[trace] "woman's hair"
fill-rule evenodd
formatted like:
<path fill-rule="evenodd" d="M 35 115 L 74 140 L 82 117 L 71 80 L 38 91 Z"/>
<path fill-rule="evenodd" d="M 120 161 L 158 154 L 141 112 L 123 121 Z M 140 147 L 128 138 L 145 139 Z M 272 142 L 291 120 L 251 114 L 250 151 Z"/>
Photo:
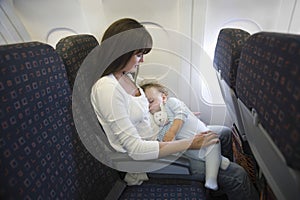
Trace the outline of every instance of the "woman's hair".
<path fill-rule="evenodd" d="M 168 95 L 168 89 L 164 86 L 158 83 L 151 82 L 153 83 L 147 83 L 140 86 L 144 91 L 147 89 L 151 88 L 155 88 L 160 92 L 166 95 L 167 97 Z"/>
<path fill-rule="evenodd" d="M 118 20 L 111 24 L 105 32 L 102 38 L 101 43 L 105 41 L 109 41 L 109 47 L 113 55 L 113 51 L 118 52 L 124 52 L 124 54 L 118 55 L 118 57 L 111 62 L 103 73 L 102 77 L 118 71 L 124 68 L 130 59 L 132 55 L 140 53 L 146 54 L 150 52 L 152 47 L 152 42 L 153 44 L 152 38 L 150 34 L 142 24 L 133 19 L 127 18 L 122 19 Z"/>

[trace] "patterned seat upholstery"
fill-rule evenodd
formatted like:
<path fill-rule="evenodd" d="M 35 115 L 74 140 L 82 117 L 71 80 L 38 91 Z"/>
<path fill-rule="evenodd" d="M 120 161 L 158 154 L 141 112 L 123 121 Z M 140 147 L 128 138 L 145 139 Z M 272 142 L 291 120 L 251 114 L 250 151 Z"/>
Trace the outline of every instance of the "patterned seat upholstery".
<path fill-rule="evenodd" d="M 236 75 L 241 51 L 244 44 L 246 42 L 250 35 L 249 33 L 240 29 L 226 28 L 221 30 L 219 34 L 215 51 L 214 60 L 214 66 L 217 71 L 221 71 L 221 76 L 229 86 L 235 93 L 236 81 Z"/>
<path fill-rule="evenodd" d="M 56 50 L 61 57 L 65 65 L 71 88 L 73 88 L 74 83 L 77 73 L 77 72 L 83 61 L 90 52 L 99 44 L 95 37 L 92 35 L 85 34 L 82 34 L 78 35 L 72 35 L 61 39 L 56 45 Z"/>
<path fill-rule="evenodd" d="M 196 182 L 183 182 L 179 181 L 179 182 L 175 184 L 173 183 L 171 188 L 169 184 L 165 181 L 167 180 L 161 180 L 160 185 L 161 183 L 160 187 L 157 187 L 157 183 L 151 181 L 142 185 L 142 189 L 141 190 L 141 186 L 135 186 L 127 187 L 121 197 L 120 200 L 124 200 L 149 199 L 168 199 L 172 200 L 183 199 L 195 199 L 199 200 L 206 199 L 205 193 L 203 191 L 202 185 Z M 165 182 L 167 184 L 161 184 Z"/>
<path fill-rule="evenodd" d="M 235 90 L 236 84 L 236 76 L 240 55 L 242 48 L 244 44 L 247 40 L 249 38 L 250 34 L 244 30 L 231 28 L 227 28 L 220 30 L 215 50 L 215 53 L 213 63 L 215 70 L 216 68 L 218 80 L 220 85 L 223 97 L 231 118 L 237 127 L 241 135 L 243 140 L 246 140 L 244 128 L 241 119 L 239 111 L 237 104 L 237 99 Z"/>
<path fill-rule="evenodd" d="M 300 36 L 298 35 L 264 32 L 260 32 L 251 36 L 247 41 L 243 48 L 237 73 L 236 90 L 248 140 L 259 164 L 266 176 L 273 190 L 277 195 L 278 199 L 290 199 L 300 195 L 300 147 L 300 72 Z"/>
<path fill-rule="evenodd" d="M 118 172 L 95 159 L 86 149 L 82 143 L 76 131 L 71 110 L 71 92 L 64 64 L 59 56 L 51 46 L 37 42 L 30 42 L 0 46 L 0 91 L 1 97 L 0 118 L 1 122 L 0 147 L 1 154 L 0 159 L 0 199 L 117 199 L 121 195 L 120 199 L 128 199 L 133 195 L 145 195 L 146 191 L 152 190 L 151 195 L 160 195 L 167 199 L 172 199 L 174 195 L 190 196 L 189 198 L 205 199 L 204 190 L 200 183 L 191 181 L 184 184 L 164 184 L 158 182 L 154 184 L 149 183 L 127 189 L 123 197 L 121 194 L 126 187 L 125 183 L 121 180 Z M 104 151 L 103 147 L 99 145 L 98 151 Z"/>
<path fill-rule="evenodd" d="M 0 46 L 0 59 L 1 65 L 0 82 L 1 104 L 0 114 L 1 122 L 0 146 L 1 152 L 0 172 L 1 178 L 0 199 L 48 199 L 81 199 L 96 198 L 100 199 L 106 196 L 108 192 L 118 177 L 111 169 L 103 165 L 90 155 L 80 141 L 76 132 L 70 108 L 71 102 L 71 92 L 63 63 L 52 47 L 38 42 Z M 102 184 L 105 179 L 106 184 Z"/>

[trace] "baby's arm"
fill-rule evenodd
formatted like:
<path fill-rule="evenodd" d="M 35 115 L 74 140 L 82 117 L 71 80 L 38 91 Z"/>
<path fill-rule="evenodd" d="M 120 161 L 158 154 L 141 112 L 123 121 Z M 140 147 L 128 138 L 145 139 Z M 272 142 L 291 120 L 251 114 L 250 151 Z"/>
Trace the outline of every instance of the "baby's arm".
<path fill-rule="evenodd" d="M 163 141 L 170 141 L 174 140 L 176 135 L 180 130 L 182 126 L 188 115 L 188 113 L 185 104 L 181 101 L 179 99 L 175 98 L 171 97 L 173 98 L 169 98 L 165 106 L 172 110 L 172 112 L 174 115 L 174 119 L 172 124 L 168 131 L 166 133 L 163 139 Z"/>
<path fill-rule="evenodd" d="M 182 127 L 183 121 L 184 120 L 178 119 L 174 119 L 174 120 L 171 126 L 168 130 L 164 136 L 163 141 L 165 142 L 174 140 L 175 137 L 177 133 L 180 129 Z"/>

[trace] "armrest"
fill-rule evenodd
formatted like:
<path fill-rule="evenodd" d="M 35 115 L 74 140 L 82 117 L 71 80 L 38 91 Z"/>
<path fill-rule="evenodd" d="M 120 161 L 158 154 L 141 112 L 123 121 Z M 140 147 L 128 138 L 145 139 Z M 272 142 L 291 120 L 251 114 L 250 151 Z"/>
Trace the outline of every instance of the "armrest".
<path fill-rule="evenodd" d="M 176 155 L 172 155 L 164 157 L 159 159 L 151 160 L 134 160 L 131 158 L 125 153 L 113 152 L 109 152 L 109 156 L 112 162 L 112 166 L 114 166 L 117 170 L 135 173 L 142 172 L 146 172 L 158 174 L 176 174 L 189 175 L 191 174 L 190 169 L 190 163 L 188 159 L 183 157 L 180 157 Z"/>

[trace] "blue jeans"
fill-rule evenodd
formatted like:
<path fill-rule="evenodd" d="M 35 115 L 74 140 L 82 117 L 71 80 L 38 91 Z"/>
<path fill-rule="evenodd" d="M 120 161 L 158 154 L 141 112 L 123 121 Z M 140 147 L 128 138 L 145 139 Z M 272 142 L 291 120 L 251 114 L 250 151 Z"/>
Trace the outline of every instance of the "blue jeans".
<path fill-rule="evenodd" d="M 227 196 L 229 200 L 258 200 L 259 196 L 257 190 L 256 190 L 244 168 L 235 163 L 231 162 L 229 166 L 226 170 L 219 170 L 218 177 L 218 183 L 220 190 L 224 192 Z M 232 161 L 233 156 L 232 149 L 231 131 L 228 127 L 220 126 L 208 126 L 208 128 L 214 132 L 218 133 L 220 136 L 221 145 L 222 151 L 222 155 L 228 158 Z M 191 169 L 193 174 L 197 174 L 204 182 L 205 178 L 205 163 L 202 161 L 187 157 L 191 163 Z"/>

